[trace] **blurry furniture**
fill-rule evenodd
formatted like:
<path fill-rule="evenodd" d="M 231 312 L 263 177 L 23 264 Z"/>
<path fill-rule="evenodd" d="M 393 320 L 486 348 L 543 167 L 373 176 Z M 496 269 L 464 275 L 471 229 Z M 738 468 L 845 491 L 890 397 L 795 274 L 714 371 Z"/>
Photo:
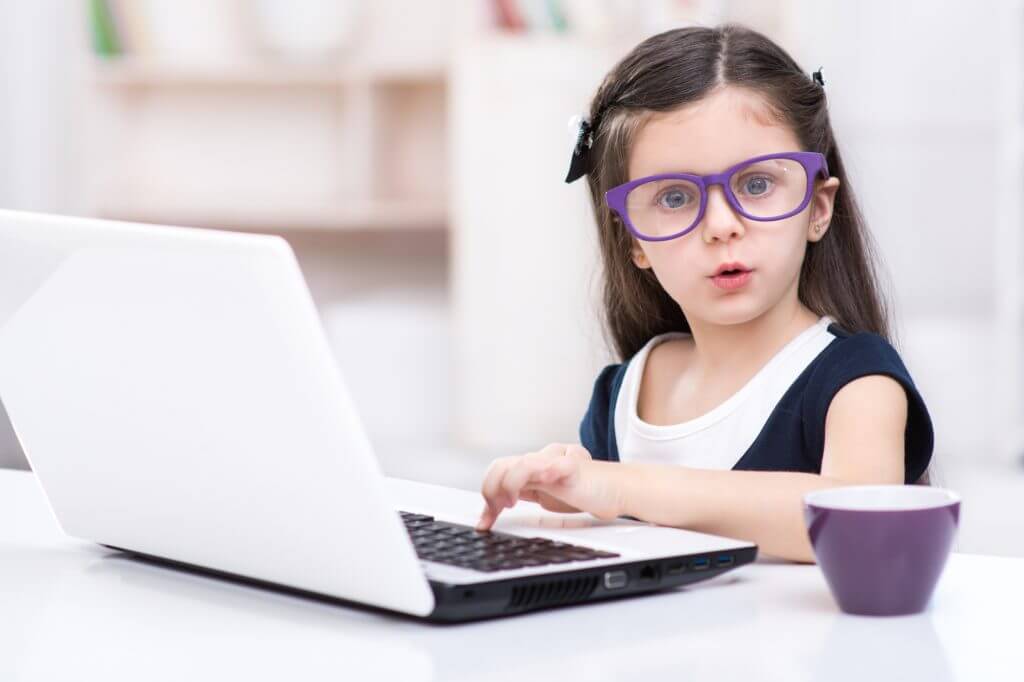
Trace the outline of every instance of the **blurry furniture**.
<path fill-rule="evenodd" d="M 161 223 L 281 232 L 437 229 L 446 221 L 446 189 L 444 123 L 447 5 L 436 0 L 409 5 L 391 0 L 366 4 L 360 11 L 339 11 L 330 4 L 265 0 L 259 3 L 141 0 L 136 4 L 138 22 L 120 21 L 124 45 L 116 55 L 93 59 L 87 94 L 92 105 L 87 143 L 91 163 L 86 177 L 88 210 L 101 216 Z M 267 46 L 266 23 L 278 12 L 293 13 L 323 11 L 331 21 L 354 23 L 337 32 L 350 38 L 335 50 L 316 54 L 282 52 L 280 35 Z M 312 32 L 309 42 L 322 43 L 322 30 L 307 20 L 280 27 L 294 44 L 303 42 L 302 31 Z M 133 7 L 127 3 L 114 3 L 115 10 Z"/>
<path fill-rule="evenodd" d="M 448 436 L 448 329 L 447 280 L 448 171 L 446 118 L 448 40 L 454 9 L 441 0 L 410 4 L 396 0 L 370 3 L 274 0 L 247 3 L 236 0 L 143 0 L 109 3 L 118 13 L 126 40 L 115 55 L 90 59 L 84 76 L 86 111 L 83 145 L 91 162 L 83 174 L 84 212 L 114 219 L 279 233 L 292 243 L 322 314 L 330 340 L 349 379 L 374 440 L 387 449 L 406 449 L 413 429 L 422 427 L 417 444 L 437 445 Z"/>
<path fill-rule="evenodd" d="M 776 12 L 773 4 L 713 0 L 648 2 L 638 6 L 614 2 L 517 3 L 534 29 L 518 33 L 497 30 L 490 0 L 406 2 L 394 0 L 338 6 L 320 1 L 143 0 L 107 3 L 121 14 L 126 44 L 91 62 L 86 75 L 85 211 L 108 218 L 281 233 L 294 244 L 342 363 L 360 383 L 359 352 L 373 350 L 376 362 L 427 371 L 380 378 L 365 407 L 369 421 L 383 425 L 388 395 L 405 385 L 410 391 L 393 402 L 394 414 L 413 407 L 412 395 L 431 395 L 437 400 L 423 409 L 421 441 L 445 432 L 455 446 L 493 456 L 539 447 L 552 440 L 573 440 L 597 370 L 612 357 L 601 334 L 597 248 L 585 182 L 565 186 L 570 116 L 582 112 L 607 69 L 646 35 L 694 19 L 713 24 L 734 5 L 776 32 L 790 29 L 791 12 Z M 444 275 L 424 297 L 418 279 L 390 266 L 414 253 L 429 253 L 433 270 Z M 412 329 L 421 312 L 432 316 L 423 320 L 425 344 L 377 343 L 381 329 Z M 369 264 L 359 258 L 380 235 L 394 250 Z M 446 359 L 425 366 L 423 352 L 445 337 Z M 430 238 L 440 249 L 406 248 L 397 235 Z M 553 27 L 556 5 L 568 13 L 568 32 Z M 401 299 L 432 302 L 419 311 L 403 306 Z M 350 25 L 325 29 L 309 18 Z M 336 258 L 328 264 L 318 251 L 330 251 Z M 354 321 L 362 310 L 368 325 Z"/>
<path fill-rule="evenodd" d="M 460 443 L 502 455 L 536 449 L 552 441 L 573 441 L 598 369 L 608 357 L 598 323 L 600 297 L 596 233 L 584 179 L 570 186 L 564 183 L 569 157 L 569 118 L 584 111 L 597 83 L 611 63 L 614 53 L 606 44 L 591 44 L 579 38 L 490 34 L 470 36 L 459 43 L 452 62 L 450 127 L 452 144 L 452 284 L 455 355 L 453 421 Z"/>
<path fill-rule="evenodd" d="M 596 253 L 583 183 L 563 185 L 568 117 L 582 109 L 603 72 L 625 45 L 542 32 L 512 35 L 493 30 L 486 2 L 369 3 L 348 16 L 359 28 L 346 33 L 352 40 L 324 58 L 282 54 L 280 35 L 267 51 L 266 20 L 285 7 L 272 0 L 248 8 L 230 0 L 216 0 L 216 12 L 199 11 L 199 4 L 147 0 L 149 26 L 157 34 L 128 42 L 120 55 L 95 60 L 88 74 L 88 158 L 103 158 L 85 174 L 87 211 L 105 217 L 162 223 L 277 232 L 293 242 L 345 372 L 362 387 L 356 394 L 372 432 L 399 447 L 418 432 L 420 445 L 450 439 L 457 447 L 500 453 L 573 437 L 602 349 L 593 302 Z M 424 253 L 433 272 L 449 273 L 428 282 L 392 266 Z M 425 237 L 443 248 L 421 248 Z M 389 243 L 393 256 L 375 249 Z M 251 35 L 252 19 L 264 28 Z"/>

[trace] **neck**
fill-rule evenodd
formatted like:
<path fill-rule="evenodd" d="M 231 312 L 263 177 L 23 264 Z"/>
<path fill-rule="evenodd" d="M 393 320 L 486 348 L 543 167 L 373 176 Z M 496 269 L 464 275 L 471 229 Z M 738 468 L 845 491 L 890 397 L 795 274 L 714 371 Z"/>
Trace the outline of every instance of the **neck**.
<path fill-rule="evenodd" d="M 722 325 L 688 317 L 695 345 L 693 366 L 699 376 L 712 380 L 717 377 L 739 373 L 748 374 L 761 367 L 782 348 L 794 338 L 817 322 L 820 318 L 806 307 L 793 295 L 760 316 L 740 324 Z"/>

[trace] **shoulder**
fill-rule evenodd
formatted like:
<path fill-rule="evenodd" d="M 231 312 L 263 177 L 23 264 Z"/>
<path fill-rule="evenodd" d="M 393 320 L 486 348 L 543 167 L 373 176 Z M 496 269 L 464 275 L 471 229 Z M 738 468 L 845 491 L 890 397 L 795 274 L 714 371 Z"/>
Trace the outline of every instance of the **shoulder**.
<path fill-rule="evenodd" d="M 579 426 L 580 443 L 591 455 L 594 459 L 605 460 L 617 460 L 617 448 L 615 444 L 613 413 L 616 399 L 629 362 L 608 364 L 600 371 L 594 382 L 588 406 Z"/>
<path fill-rule="evenodd" d="M 826 423 L 831 411 L 833 419 L 867 420 L 881 428 L 889 421 L 899 422 L 898 427 L 903 429 L 906 443 L 908 482 L 916 481 L 927 466 L 933 446 L 933 430 L 928 410 L 918 389 L 897 350 L 883 336 L 868 332 L 851 333 L 833 324 L 828 328 L 836 337 L 812 364 L 804 396 L 803 411 L 806 440 L 820 457 L 824 443 Z"/>
<path fill-rule="evenodd" d="M 591 402 L 593 403 L 595 399 L 600 399 L 611 398 L 618 389 L 628 368 L 629 361 L 611 364 L 605 366 L 599 373 L 594 381 Z"/>
<path fill-rule="evenodd" d="M 630 358 L 620 363 L 607 364 L 598 374 L 594 382 L 588 406 L 579 426 L 580 442 L 595 459 L 618 460 L 614 420 L 615 405 L 632 368 L 637 367 L 653 357 L 652 350 L 666 345 L 681 333 L 676 332 L 668 332 L 651 338 L 642 348 Z"/>
<path fill-rule="evenodd" d="M 842 357 L 883 357 L 899 360 L 899 352 L 881 335 L 871 332 L 849 332 L 835 323 L 828 326 L 828 331 L 836 337 L 836 341 L 828 348 L 834 351 L 838 351 Z"/>
<path fill-rule="evenodd" d="M 645 367 L 656 371 L 665 366 L 677 366 L 681 364 L 686 364 L 695 346 L 691 335 L 683 333 L 674 332 L 659 335 L 651 339 L 637 355 L 638 356 L 646 350 Z"/>
<path fill-rule="evenodd" d="M 663 404 L 678 379 L 692 363 L 693 352 L 695 347 L 692 337 L 688 334 L 662 334 L 647 345 L 648 353 L 642 358 L 637 354 L 630 376 L 632 380 L 627 377 L 627 383 L 637 386 L 637 407 L 640 412 L 658 412 L 657 406 Z"/>
<path fill-rule="evenodd" d="M 836 337 L 822 352 L 810 367 L 806 397 L 811 399 L 809 404 L 805 400 L 805 406 L 825 410 L 840 390 L 846 395 L 868 396 L 875 395 L 881 400 L 893 401 L 900 397 L 900 393 L 894 390 L 898 384 L 907 392 L 917 392 L 917 388 L 898 351 L 882 336 L 869 332 L 850 333 L 835 325 L 831 325 L 830 330 Z"/>

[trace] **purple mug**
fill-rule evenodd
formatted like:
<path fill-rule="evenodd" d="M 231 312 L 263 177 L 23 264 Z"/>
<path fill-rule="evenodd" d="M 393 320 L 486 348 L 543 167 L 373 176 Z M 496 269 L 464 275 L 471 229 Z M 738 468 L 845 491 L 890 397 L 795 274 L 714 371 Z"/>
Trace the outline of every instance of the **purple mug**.
<path fill-rule="evenodd" d="M 902 615 L 918 613 L 925 609 L 946 563 L 959 520 L 960 496 L 946 489 L 913 485 L 878 485 L 874 486 L 849 486 L 815 491 L 804 495 L 804 515 L 813 550 L 831 591 L 842 611 L 862 615 Z"/>

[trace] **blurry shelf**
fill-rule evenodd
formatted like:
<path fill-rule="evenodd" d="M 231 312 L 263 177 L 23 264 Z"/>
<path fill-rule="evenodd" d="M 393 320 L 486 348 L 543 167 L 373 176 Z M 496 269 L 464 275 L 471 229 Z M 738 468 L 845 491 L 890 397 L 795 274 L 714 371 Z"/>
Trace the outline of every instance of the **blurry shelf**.
<path fill-rule="evenodd" d="M 99 216 L 113 219 L 171 225 L 277 232 L 302 231 L 336 232 L 359 231 L 416 230 L 445 230 L 448 218 L 446 205 L 435 201 L 404 201 L 350 202 L 343 205 L 289 207 L 278 204 L 256 207 L 213 206 L 184 200 L 180 203 L 135 202 L 124 200 L 99 205 L 97 212 Z"/>
<path fill-rule="evenodd" d="M 445 79 L 444 69 L 437 65 L 428 64 L 421 66 L 338 64 L 291 64 L 286 62 L 258 61 L 219 64 L 191 64 L 183 62 L 164 62 L 143 58 L 121 57 L 105 61 L 96 60 L 94 78 L 98 85 L 116 88 L 135 88 L 165 86 L 210 86 L 320 87 L 331 88 L 362 84 L 425 85 L 442 85 Z"/>

